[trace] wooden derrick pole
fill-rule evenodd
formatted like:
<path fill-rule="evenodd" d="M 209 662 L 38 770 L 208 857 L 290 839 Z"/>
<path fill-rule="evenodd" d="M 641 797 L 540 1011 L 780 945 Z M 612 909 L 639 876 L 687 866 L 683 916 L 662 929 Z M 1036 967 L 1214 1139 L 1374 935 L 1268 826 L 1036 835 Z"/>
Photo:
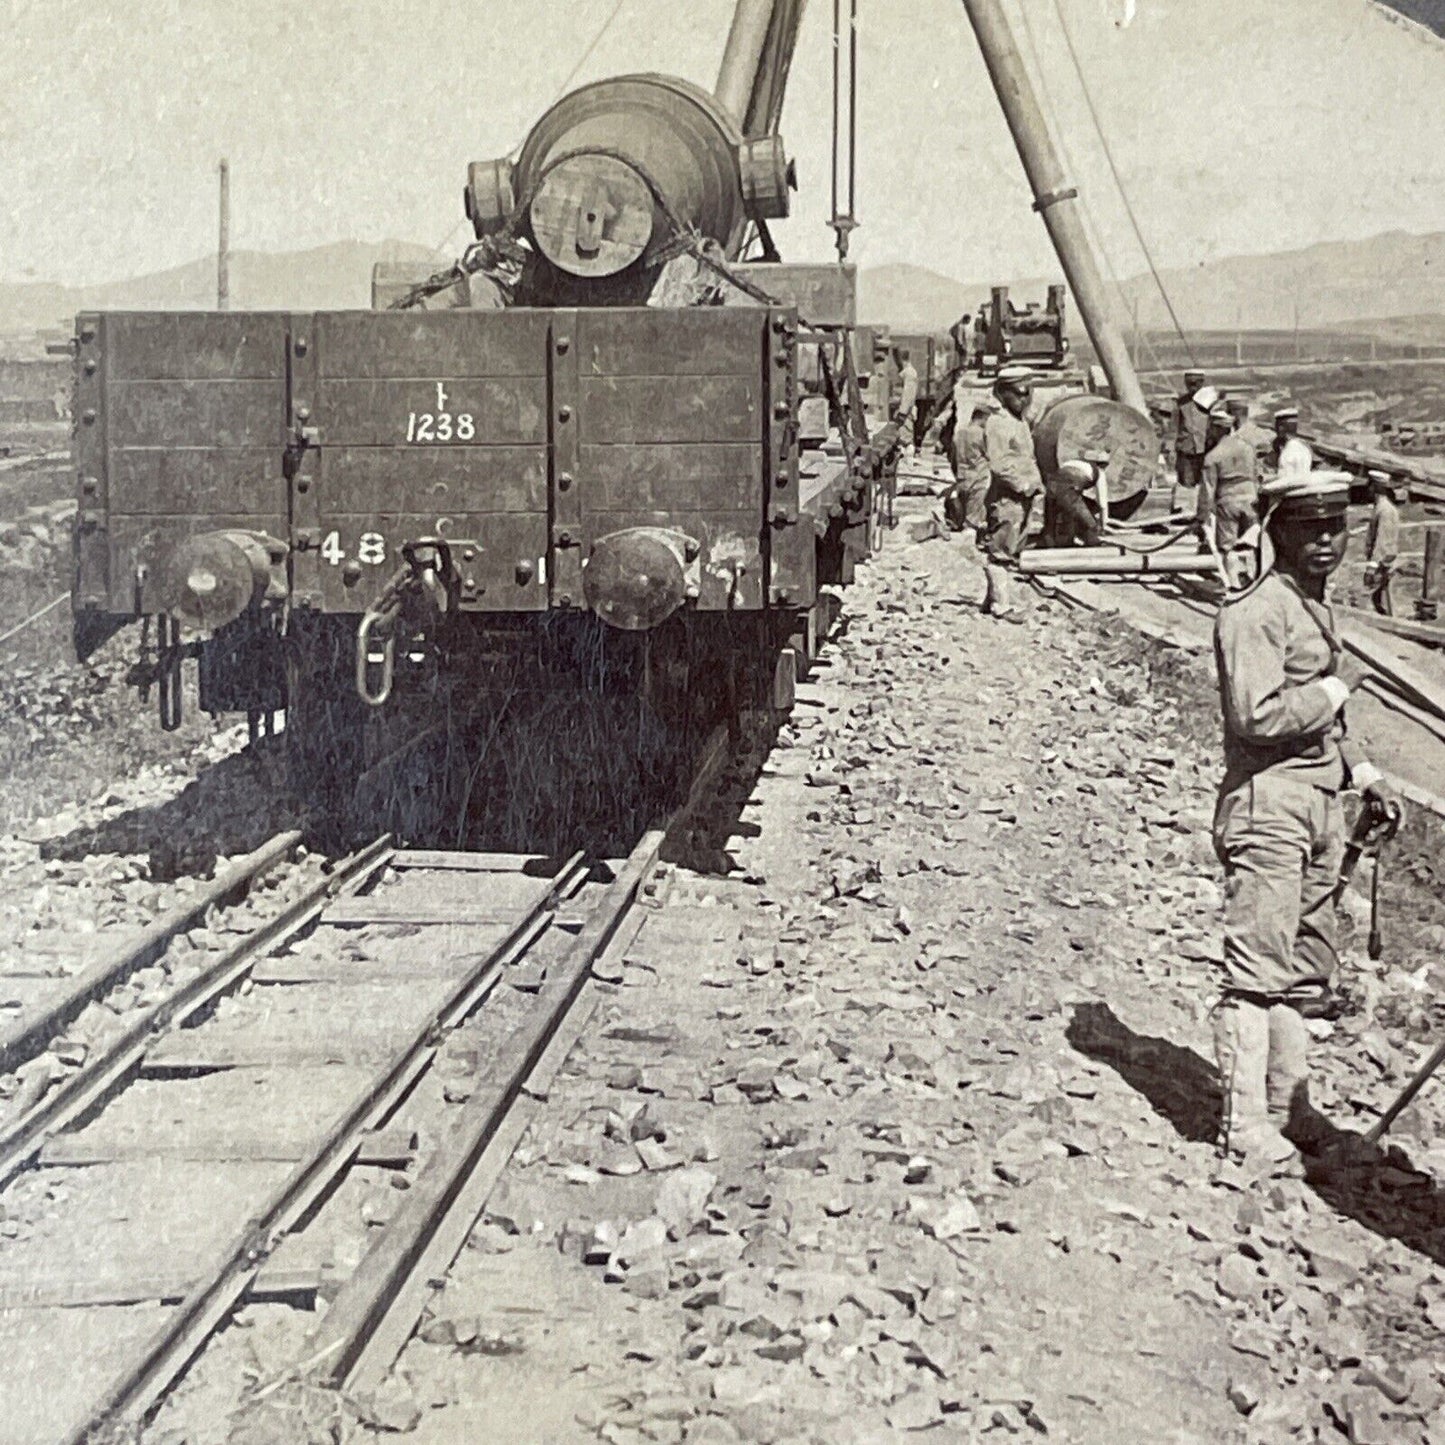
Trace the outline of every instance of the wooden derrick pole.
<path fill-rule="evenodd" d="M 1034 207 L 1042 216 L 1092 342 L 1118 401 L 1148 417 L 1148 407 L 1121 330 L 1113 318 L 1105 289 L 1080 213 L 1077 188 L 1067 182 L 1036 94 L 1018 50 L 1000 0 L 962 0 L 1035 198 Z"/>

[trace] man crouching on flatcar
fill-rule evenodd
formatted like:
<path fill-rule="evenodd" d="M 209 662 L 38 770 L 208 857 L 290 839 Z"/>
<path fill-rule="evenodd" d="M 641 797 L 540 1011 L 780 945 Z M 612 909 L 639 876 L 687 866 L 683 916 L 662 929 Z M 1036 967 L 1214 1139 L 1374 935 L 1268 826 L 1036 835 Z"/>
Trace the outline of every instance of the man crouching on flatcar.
<path fill-rule="evenodd" d="M 1225 870 L 1223 994 L 1214 1012 L 1215 1039 L 1224 1097 L 1223 1143 L 1226 1154 L 1257 1174 L 1298 1174 L 1299 1155 L 1282 1131 L 1306 1120 L 1308 1018 L 1335 1017 L 1339 1007 L 1331 988 L 1337 965 L 1335 894 L 1346 841 L 1339 793 L 1346 787 L 1358 789 L 1377 816 L 1399 816 L 1399 798 L 1347 733 L 1343 708 L 1366 671 L 1342 650 L 1326 595 L 1327 580 L 1344 559 L 1349 475 L 1318 471 L 1284 475 L 1261 490 L 1275 563 L 1254 585 L 1226 600 L 1216 620 L 1215 647 L 1223 714 L 1225 766 L 1213 826 L 1214 845 Z"/>

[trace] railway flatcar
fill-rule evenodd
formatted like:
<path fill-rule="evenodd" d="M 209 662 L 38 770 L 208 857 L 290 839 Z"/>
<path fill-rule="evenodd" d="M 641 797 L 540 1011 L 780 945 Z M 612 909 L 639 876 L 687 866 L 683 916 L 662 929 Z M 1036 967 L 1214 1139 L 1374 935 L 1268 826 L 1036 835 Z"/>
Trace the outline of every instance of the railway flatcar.
<path fill-rule="evenodd" d="M 664 718 L 789 701 L 791 683 L 814 646 L 824 587 L 846 581 L 877 540 L 875 499 L 897 438 L 865 420 L 852 344 L 854 275 L 850 266 L 789 266 L 776 258 L 767 223 L 786 214 L 794 175 L 777 127 L 801 0 L 740 0 L 715 94 L 673 77 L 634 74 L 581 87 L 543 114 L 515 158 L 471 165 L 464 204 L 477 239 L 455 266 L 435 274 L 378 269 L 371 311 L 81 314 L 74 335 L 77 482 L 75 638 L 82 657 L 127 624 L 141 623 L 137 679 L 157 692 L 162 726 L 180 721 L 182 667 L 198 664 L 200 705 L 210 713 L 245 713 L 258 728 L 281 712 L 295 778 L 318 797 L 332 800 L 400 734 L 388 718 L 437 705 L 438 688 L 481 690 L 507 674 L 544 689 L 566 675 L 636 689 Z"/>

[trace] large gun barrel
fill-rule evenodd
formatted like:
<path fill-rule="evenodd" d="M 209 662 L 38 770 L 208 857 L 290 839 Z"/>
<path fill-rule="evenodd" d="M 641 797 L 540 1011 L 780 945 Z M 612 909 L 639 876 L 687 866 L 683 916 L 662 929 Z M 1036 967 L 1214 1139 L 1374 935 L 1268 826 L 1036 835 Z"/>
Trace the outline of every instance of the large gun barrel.
<path fill-rule="evenodd" d="M 575 90 L 547 111 L 532 129 L 516 161 L 475 162 L 469 169 L 465 208 L 479 238 L 506 228 L 525 238 L 552 271 L 541 278 L 539 301 L 576 297 L 580 286 L 591 299 L 637 299 L 679 235 L 695 234 L 716 244 L 729 259 L 740 255 L 748 223 L 787 215 L 790 174 L 779 136 L 745 138 L 735 118 L 709 92 L 679 79 L 657 75 L 631 75 L 603 81 Z"/>

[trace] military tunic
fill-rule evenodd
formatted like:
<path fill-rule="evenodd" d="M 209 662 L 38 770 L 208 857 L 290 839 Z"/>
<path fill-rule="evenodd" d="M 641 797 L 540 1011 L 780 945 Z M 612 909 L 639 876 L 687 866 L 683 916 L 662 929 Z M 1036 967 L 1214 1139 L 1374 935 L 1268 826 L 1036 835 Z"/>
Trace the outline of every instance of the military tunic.
<path fill-rule="evenodd" d="M 1198 499 L 1198 518 L 1203 521 L 1214 518 L 1216 546 L 1222 554 L 1235 545 L 1241 534 L 1258 521 L 1258 498 L 1259 464 L 1254 448 L 1236 431 L 1223 438 L 1205 457 Z"/>
<path fill-rule="evenodd" d="M 1362 789 L 1380 777 L 1346 735 L 1342 710 L 1350 689 L 1334 673 L 1339 647 L 1330 606 L 1309 600 L 1288 577 L 1271 571 L 1246 591 L 1226 601 L 1216 621 L 1215 646 L 1224 723 L 1225 770 L 1214 815 L 1213 842 L 1226 871 L 1224 965 L 1227 990 L 1278 1001 L 1303 988 L 1329 983 L 1338 962 L 1333 898 L 1346 839 L 1338 792 L 1349 782 Z"/>
<path fill-rule="evenodd" d="M 1186 393 L 1176 398 L 1176 429 L 1175 446 L 1177 483 L 1182 486 L 1196 487 L 1200 482 L 1203 463 L 1207 448 L 1206 441 L 1208 422 L 1207 411 L 1194 402 L 1192 393 Z"/>
<path fill-rule="evenodd" d="M 990 415 L 983 424 L 983 445 L 990 476 L 987 504 L 989 555 L 996 560 L 1015 561 L 1023 548 L 1030 513 L 1043 484 L 1035 456 L 1031 429 L 1027 421 L 1004 410 Z"/>

